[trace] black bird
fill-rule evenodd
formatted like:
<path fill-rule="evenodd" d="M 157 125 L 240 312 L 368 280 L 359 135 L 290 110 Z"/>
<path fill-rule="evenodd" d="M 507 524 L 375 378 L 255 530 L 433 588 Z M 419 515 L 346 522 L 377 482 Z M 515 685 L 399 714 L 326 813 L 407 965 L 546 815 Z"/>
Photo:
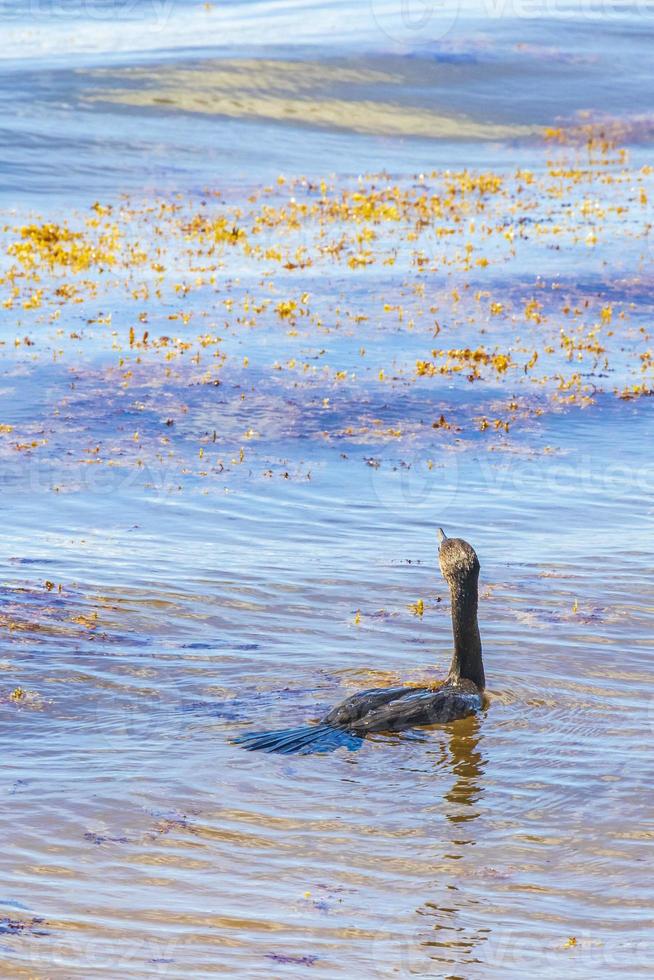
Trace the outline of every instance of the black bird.
<path fill-rule="evenodd" d="M 283 730 L 247 733 L 233 740 L 247 749 L 286 754 L 328 752 L 342 746 L 353 750 L 359 748 L 365 735 L 376 732 L 396 732 L 415 727 L 451 722 L 477 712 L 482 707 L 485 682 L 481 643 L 477 620 L 479 561 L 473 548 L 463 539 L 449 538 L 439 529 L 439 564 L 443 575 L 450 588 L 454 653 L 447 678 L 440 687 L 398 687 L 366 690 L 350 697 L 329 711 L 319 723 Z"/>

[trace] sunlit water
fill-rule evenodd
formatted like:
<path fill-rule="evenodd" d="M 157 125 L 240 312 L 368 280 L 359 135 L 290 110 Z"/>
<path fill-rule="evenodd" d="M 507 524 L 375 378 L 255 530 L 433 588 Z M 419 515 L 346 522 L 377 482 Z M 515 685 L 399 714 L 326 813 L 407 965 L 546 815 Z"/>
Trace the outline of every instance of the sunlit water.
<path fill-rule="evenodd" d="M 510 266 L 432 276 L 422 312 L 410 288 L 419 280 L 400 252 L 397 268 L 282 270 L 274 277 L 274 302 L 308 291 L 328 330 L 299 321 L 295 333 L 271 311 L 247 328 L 225 313 L 224 300 L 268 289 L 260 273 L 234 259 L 216 288 L 192 293 L 187 308 L 219 325 L 226 361 L 218 385 L 202 382 L 188 358 L 169 375 L 159 352 L 130 350 L 126 334 L 144 308 L 151 335 L 183 334 L 172 299 L 133 302 L 118 285 L 49 321 L 48 309 L 5 308 L 1 313 L 0 454 L 2 489 L 0 711 L 2 820 L 0 971 L 4 977 L 308 976 L 401 977 L 646 976 L 651 970 L 652 633 L 654 628 L 652 398 L 619 399 L 612 392 L 632 383 L 652 320 L 647 175 L 642 211 L 607 216 L 596 247 L 522 242 Z M 344 176 L 387 169 L 410 187 L 420 169 L 545 167 L 535 127 L 577 120 L 579 109 L 614 118 L 637 166 L 647 162 L 651 140 L 651 22 L 646 9 L 538 21 L 443 8 L 437 20 L 403 20 L 392 4 L 322 6 L 306 14 L 298 4 L 145 4 L 119 8 L 2 8 L 2 223 L 56 218 L 127 191 L 146 201 L 181 190 L 195 202 L 215 186 L 235 205 L 281 172 Z M 489 699 L 482 716 L 432 731 L 371 738 L 359 752 L 294 758 L 245 753 L 229 741 L 241 731 L 302 723 L 358 688 L 445 673 L 450 651 L 449 599 L 436 563 L 436 527 L 471 540 L 482 565 L 480 613 Z M 561 292 L 542 291 L 546 342 L 559 337 L 558 296 L 616 310 L 606 372 L 589 357 L 580 368 L 589 384 L 604 388 L 590 405 L 552 405 L 518 368 L 510 384 L 442 377 L 415 385 L 412 366 L 434 346 L 510 342 L 538 328 L 504 322 L 488 340 L 485 291 L 519 312 L 543 283 Z M 543 414 L 513 412 L 510 432 L 483 432 L 471 419 L 505 417 L 512 397 L 525 404 L 542 397 Z M 198 81 L 175 73 L 213 72 L 209 104 L 198 110 Z M 328 106 L 319 119 L 288 120 L 298 100 Z M 333 371 L 303 375 L 286 367 L 292 359 Z M 584 188 L 562 202 L 553 222 L 584 198 Z M 383 302 L 407 307 L 403 318 L 379 312 Z M 469 281 L 459 312 L 449 293 Z M 443 414 L 453 431 L 432 427 Z M 433 339 L 436 317 L 447 339 Z M 461 139 L 450 120 L 466 121 Z"/>

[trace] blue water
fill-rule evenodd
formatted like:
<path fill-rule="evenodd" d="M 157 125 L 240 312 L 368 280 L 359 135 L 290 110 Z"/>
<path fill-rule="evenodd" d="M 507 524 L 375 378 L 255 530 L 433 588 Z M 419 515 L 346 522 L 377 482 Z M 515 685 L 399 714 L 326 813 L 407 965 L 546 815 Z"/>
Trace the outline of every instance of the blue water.
<path fill-rule="evenodd" d="M 40 2 L 0 4 L 0 506 L 4 518 L 0 562 L 1 977 L 467 977 L 645 977 L 651 972 L 652 522 L 652 207 L 652 15 L 646 5 L 568 5 L 530 11 L 516 5 L 355 3 Z M 437 527 L 470 539 L 481 559 L 480 620 L 489 700 L 482 716 L 434 731 L 370 739 L 360 752 L 291 760 L 245 753 L 229 740 L 245 730 L 305 723 L 354 690 L 445 674 L 450 650 L 449 598 L 435 556 Z M 67 228 L 87 244 L 113 228 L 116 256 L 66 263 Z M 466 178 L 481 172 L 497 177 L 499 191 L 466 190 Z M 399 217 L 357 212 L 357 193 L 363 202 L 399 208 Z M 508 356 L 509 368 L 494 371 L 471 352 Z"/>
<path fill-rule="evenodd" d="M 508 148 L 495 140 L 394 138 L 301 121 L 296 125 L 249 117 L 199 116 L 92 101 L 96 91 L 125 83 L 120 73 L 135 67 L 205 66 L 224 59 L 266 58 L 385 71 L 393 83 L 362 84 L 349 91 L 350 97 L 408 107 L 426 107 L 451 116 L 499 124 L 554 125 L 579 119 L 579 113 L 622 121 L 625 142 L 638 148 L 651 146 L 652 20 L 648 7 L 571 5 L 529 16 L 512 5 L 399 5 L 392 0 L 377 0 L 369 5 L 338 2 L 324 4 L 243 2 L 211 4 L 166 1 L 105 3 L 90 2 L 6 4 L 0 12 L 2 43 L 0 50 L 0 201 L 7 207 L 49 199 L 64 206 L 126 191 L 202 188 L 207 181 L 243 185 L 272 180 L 280 173 L 302 173 L 428 170 L 435 166 L 502 165 Z M 300 78 L 296 82 L 302 98 L 348 97 L 348 86 Z M 519 153 L 525 166 L 532 159 L 529 139 L 521 139 Z M 110 73 L 99 83 L 97 69 Z"/>

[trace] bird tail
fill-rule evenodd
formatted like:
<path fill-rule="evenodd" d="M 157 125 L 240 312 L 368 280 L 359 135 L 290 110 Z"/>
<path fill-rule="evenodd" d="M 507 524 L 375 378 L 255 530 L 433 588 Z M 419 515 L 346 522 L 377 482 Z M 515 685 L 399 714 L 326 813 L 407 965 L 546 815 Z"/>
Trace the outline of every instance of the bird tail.
<path fill-rule="evenodd" d="M 241 745 L 249 751 L 262 751 L 281 754 L 301 754 L 328 753 L 340 747 L 345 747 L 354 752 L 362 746 L 362 738 L 346 730 L 328 725 L 320 724 L 266 732 L 249 732 L 235 738 L 233 742 Z"/>

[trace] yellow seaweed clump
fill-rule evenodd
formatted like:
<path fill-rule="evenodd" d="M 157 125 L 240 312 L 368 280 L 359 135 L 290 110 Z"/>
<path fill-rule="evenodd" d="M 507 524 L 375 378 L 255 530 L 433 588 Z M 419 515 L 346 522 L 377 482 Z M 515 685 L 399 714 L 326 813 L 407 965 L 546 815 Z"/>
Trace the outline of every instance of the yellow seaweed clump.
<path fill-rule="evenodd" d="M 20 230 L 20 240 L 13 243 L 8 247 L 8 254 L 16 258 L 25 269 L 31 271 L 43 263 L 51 268 L 58 266 L 77 272 L 94 266 L 113 265 L 116 260 L 116 253 L 119 243 L 119 235 L 116 227 L 110 227 L 93 239 L 80 232 L 73 231 L 65 225 L 53 223 L 24 225 Z"/>
<path fill-rule="evenodd" d="M 481 346 L 473 350 L 471 348 L 443 350 L 433 350 L 432 355 L 435 359 L 444 358 L 444 363 L 436 363 L 432 361 L 418 360 L 416 364 L 416 375 L 423 376 L 448 375 L 469 369 L 468 380 L 473 381 L 482 377 L 481 368 L 488 367 L 495 371 L 499 376 L 503 374 L 514 364 L 509 354 L 497 352 L 490 353 Z"/>

